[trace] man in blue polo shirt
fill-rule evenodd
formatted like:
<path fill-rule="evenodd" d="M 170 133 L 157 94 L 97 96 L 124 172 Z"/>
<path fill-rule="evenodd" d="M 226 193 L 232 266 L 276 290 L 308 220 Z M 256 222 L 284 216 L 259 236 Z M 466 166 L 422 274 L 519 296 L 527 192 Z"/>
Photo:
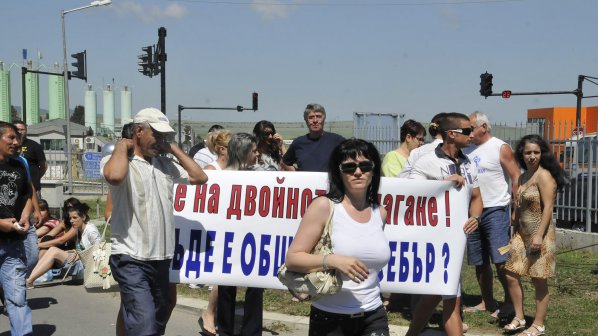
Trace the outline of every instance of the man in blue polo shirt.
<path fill-rule="evenodd" d="M 308 128 L 309 133 L 294 140 L 284 155 L 282 160 L 286 170 L 308 171 L 321 172 L 327 172 L 329 159 L 333 149 L 345 139 L 341 136 L 334 133 L 324 131 L 324 126 L 326 115 L 324 107 L 318 104 L 308 104 L 305 109 L 304 114 L 304 119 Z"/>

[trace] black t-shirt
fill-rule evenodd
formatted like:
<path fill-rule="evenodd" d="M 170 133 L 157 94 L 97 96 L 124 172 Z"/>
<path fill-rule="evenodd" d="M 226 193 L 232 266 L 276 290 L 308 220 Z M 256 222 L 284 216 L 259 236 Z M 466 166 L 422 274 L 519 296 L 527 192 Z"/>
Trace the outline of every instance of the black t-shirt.
<path fill-rule="evenodd" d="M 299 171 L 328 172 L 328 163 L 333 149 L 345 139 L 341 136 L 334 133 L 324 132 L 321 137 L 314 139 L 310 138 L 308 135 L 300 136 L 294 140 L 283 157 L 283 162 L 287 165 L 297 164 Z"/>
<path fill-rule="evenodd" d="M 46 158 L 42 146 L 38 143 L 30 139 L 26 138 L 23 143 L 21 151 L 22 153 L 21 155 L 27 159 L 30 169 L 31 177 L 33 184 L 37 191 L 41 190 L 41 164 L 46 161 Z"/>
<path fill-rule="evenodd" d="M 26 170 L 22 163 L 12 158 L 0 162 L 0 218 L 14 218 L 19 222 L 23 210 L 29 197 L 31 196 L 31 189 L 28 180 Z M 26 234 L 21 234 L 13 231 L 11 232 L 0 232 L 0 238 L 20 239 L 19 240 L 25 239 Z"/>

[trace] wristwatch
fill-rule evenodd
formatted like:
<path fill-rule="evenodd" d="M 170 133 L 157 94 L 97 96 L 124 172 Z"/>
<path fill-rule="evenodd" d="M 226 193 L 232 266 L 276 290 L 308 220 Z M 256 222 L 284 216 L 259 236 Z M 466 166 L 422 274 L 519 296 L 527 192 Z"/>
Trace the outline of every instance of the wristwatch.
<path fill-rule="evenodd" d="M 470 216 L 475 219 L 478 224 L 480 224 L 480 218 L 479 220 L 480 216 Z"/>

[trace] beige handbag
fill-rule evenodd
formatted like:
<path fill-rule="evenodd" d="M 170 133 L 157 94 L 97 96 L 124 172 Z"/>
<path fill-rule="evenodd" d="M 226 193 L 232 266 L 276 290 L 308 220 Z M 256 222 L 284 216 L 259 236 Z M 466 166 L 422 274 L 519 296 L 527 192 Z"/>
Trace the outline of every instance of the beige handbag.
<path fill-rule="evenodd" d="M 277 275 L 280 282 L 286 286 L 293 296 L 301 299 L 301 294 L 307 294 L 311 296 L 311 299 L 316 299 L 321 296 L 336 294 L 342 289 L 342 281 L 336 270 L 330 269 L 323 271 L 319 271 L 308 273 L 304 273 L 289 271 L 284 263 L 279 269 Z M 332 224 L 332 219 L 334 211 L 334 202 L 328 199 L 330 204 L 330 213 L 319 241 L 316 244 L 310 254 L 323 255 L 329 255 L 333 253 L 332 248 L 331 236 Z"/>
<path fill-rule="evenodd" d="M 106 242 L 105 236 L 106 234 L 106 230 L 110 222 L 110 217 L 106 222 L 100 240 L 95 243 L 90 247 L 78 253 L 84 267 L 84 286 L 87 290 L 92 289 L 97 289 L 101 288 L 104 290 L 110 289 L 111 286 L 116 286 L 117 282 L 113 278 L 109 264 L 109 258 L 111 254 L 111 243 Z"/>

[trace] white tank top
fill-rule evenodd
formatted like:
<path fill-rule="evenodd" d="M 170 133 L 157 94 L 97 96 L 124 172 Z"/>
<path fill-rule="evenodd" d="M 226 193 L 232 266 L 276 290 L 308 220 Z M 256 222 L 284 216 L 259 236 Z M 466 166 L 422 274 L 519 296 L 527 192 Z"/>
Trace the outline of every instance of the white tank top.
<path fill-rule="evenodd" d="M 366 223 L 359 223 L 351 218 L 341 203 L 335 204 L 332 226 L 332 242 L 334 254 L 355 257 L 362 261 L 368 268 L 370 273 L 368 278 L 359 284 L 348 279 L 345 275 L 341 276 L 343 283 L 342 290 L 337 294 L 323 297 L 312 303 L 317 308 L 331 313 L 353 314 L 365 311 L 372 311 L 381 305 L 380 292 L 378 276 L 379 271 L 388 263 L 390 256 L 389 243 L 383 231 L 383 222 L 380 216 L 379 207 L 372 207 L 370 220 Z"/>
<path fill-rule="evenodd" d="M 495 137 L 492 137 L 483 144 L 474 148 L 470 153 L 466 153 L 477 170 L 478 180 L 484 208 L 510 205 L 511 197 L 511 182 L 508 174 L 504 171 L 500 162 L 500 148 L 507 143 Z"/>

